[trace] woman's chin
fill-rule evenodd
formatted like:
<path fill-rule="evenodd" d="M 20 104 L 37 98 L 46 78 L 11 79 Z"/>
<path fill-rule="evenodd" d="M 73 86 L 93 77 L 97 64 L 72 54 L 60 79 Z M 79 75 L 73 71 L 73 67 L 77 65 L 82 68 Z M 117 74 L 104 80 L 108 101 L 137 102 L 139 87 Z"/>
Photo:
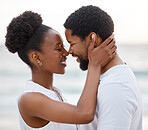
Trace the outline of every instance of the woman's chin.
<path fill-rule="evenodd" d="M 65 69 L 62 69 L 55 74 L 63 74 L 61 75 L 65 74 Z"/>
<path fill-rule="evenodd" d="M 62 75 L 65 74 L 65 70 L 62 74 L 61 72 Z"/>
<path fill-rule="evenodd" d="M 65 69 L 61 71 L 60 74 L 65 74 Z"/>

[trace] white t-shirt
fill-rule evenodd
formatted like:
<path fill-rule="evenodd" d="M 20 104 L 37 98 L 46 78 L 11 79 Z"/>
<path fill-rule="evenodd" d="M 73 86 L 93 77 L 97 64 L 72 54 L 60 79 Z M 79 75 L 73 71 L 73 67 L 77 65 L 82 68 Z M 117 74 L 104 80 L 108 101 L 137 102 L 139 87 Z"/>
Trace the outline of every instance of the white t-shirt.
<path fill-rule="evenodd" d="M 27 124 L 23 119 L 20 113 L 21 112 L 18 112 L 19 116 L 20 129 L 23 130 L 78 130 L 78 125 L 68 124 L 63 123 L 59 123 L 51 121 L 46 125 L 44 127 L 38 128 L 33 128 L 28 125 Z M 55 92 L 45 88 L 36 83 L 35 83 L 32 81 L 27 81 L 27 85 L 24 90 L 20 95 L 18 98 L 23 94 L 29 92 L 37 92 L 42 94 L 54 100 L 59 101 L 60 101 L 56 93 Z M 65 102 L 66 102 L 65 98 L 62 95 L 62 94 L 59 89 L 55 88 L 54 89 L 59 92 L 61 96 L 64 101 Z"/>
<path fill-rule="evenodd" d="M 142 105 L 141 94 L 138 87 L 135 76 L 134 76 L 133 72 L 129 69 L 127 65 L 123 64 L 122 65 L 118 65 L 111 68 L 103 74 L 101 75 L 100 80 L 100 84 L 98 89 L 97 102 L 96 111 L 94 119 L 91 123 L 84 125 L 80 125 L 80 130 L 142 130 Z"/>

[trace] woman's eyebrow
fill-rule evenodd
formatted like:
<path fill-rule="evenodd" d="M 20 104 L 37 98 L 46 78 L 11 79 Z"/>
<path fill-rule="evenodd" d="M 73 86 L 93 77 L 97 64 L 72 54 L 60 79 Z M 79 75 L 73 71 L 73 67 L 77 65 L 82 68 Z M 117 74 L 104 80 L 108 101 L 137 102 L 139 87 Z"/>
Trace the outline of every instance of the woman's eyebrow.
<path fill-rule="evenodd" d="M 63 43 L 59 42 L 57 43 L 55 43 L 55 45 L 59 45 Z"/>

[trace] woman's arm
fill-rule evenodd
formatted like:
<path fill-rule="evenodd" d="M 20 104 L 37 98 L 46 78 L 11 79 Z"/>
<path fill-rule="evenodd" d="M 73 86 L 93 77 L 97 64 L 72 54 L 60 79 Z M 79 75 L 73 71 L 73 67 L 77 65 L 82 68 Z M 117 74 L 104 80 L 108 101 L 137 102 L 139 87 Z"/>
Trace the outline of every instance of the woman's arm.
<path fill-rule="evenodd" d="M 114 41 L 112 41 L 107 47 L 107 45 L 112 39 L 112 37 L 109 37 L 103 44 L 98 47 L 94 49 L 94 43 L 93 39 L 92 42 L 88 49 L 89 53 L 89 63 L 86 81 L 83 91 L 79 100 L 76 106 L 66 103 L 58 101 L 53 100 L 44 95 L 40 93 L 30 92 L 31 93 L 26 93 L 22 95 L 19 101 L 19 109 L 21 114 L 26 115 L 33 117 L 38 117 L 45 120 L 57 122 L 62 123 L 79 124 L 83 124 L 88 123 L 92 121 L 94 116 L 96 105 L 97 95 L 97 91 L 100 78 L 101 69 L 102 65 L 106 64 L 115 54 L 112 54 L 115 50 L 116 49 L 110 46 L 114 46 Z"/>
<path fill-rule="evenodd" d="M 87 77 L 84 90 L 83 91 L 78 103 L 77 102 L 77 106 L 72 105 L 67 103 L 62 102 L 53 100 L 44 95 L 40 93 L 30 92 L 31 93 L 26 93 L 23 95 L 22 96 L 19 102 L 19 108 L 21 113 L 21 108 L 25 116 L 27 114 L 28 116 L 37 117 L 50 121 L 58 122 L 62 123 L 79 124 L 88 123 L 92 121 L 94 115 L 96 103 L 97 96 L 96 98 L 98 85 L 100 74 L 100 69 L 96 70 L 96 68 L 90 67 L 88 71 Z M 24 112 L 25 110 L 25 114 Z"/>

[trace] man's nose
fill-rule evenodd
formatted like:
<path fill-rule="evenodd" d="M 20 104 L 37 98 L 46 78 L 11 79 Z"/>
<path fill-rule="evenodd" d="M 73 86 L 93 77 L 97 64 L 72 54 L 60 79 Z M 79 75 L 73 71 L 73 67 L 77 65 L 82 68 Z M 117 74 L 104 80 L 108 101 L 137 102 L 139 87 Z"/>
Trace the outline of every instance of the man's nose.
<path fill-rule="evenodd" d="M 72 47 L 70 47 L 68 53 L 69 51 L 69 55 L 70 54 L 74 53 L 72 51 Z"/>

